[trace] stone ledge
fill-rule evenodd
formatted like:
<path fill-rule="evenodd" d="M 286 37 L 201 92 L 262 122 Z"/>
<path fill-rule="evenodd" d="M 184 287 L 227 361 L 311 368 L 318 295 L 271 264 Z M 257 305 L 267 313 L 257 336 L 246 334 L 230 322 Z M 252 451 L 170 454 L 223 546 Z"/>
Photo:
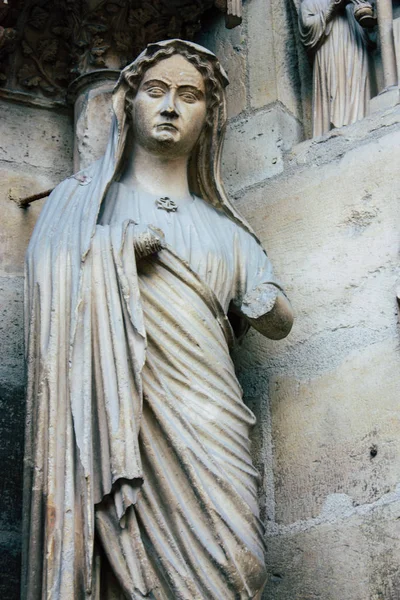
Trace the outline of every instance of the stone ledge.
<path fill-rule="evenodd" d="M 385 111 L 372 114 L 365 118 L 351 125 L 340 128 L 334 129 L 325 135 L 302 142 L 292 148 L 291 152 L 285 157 L 285 169 L 289 170 L 298 167 L 313 166 L 317 166 L 341 159 L 344 155 L 354 148 L 360 146 L 364 143 L 370 143 L 372 137 L 376 139 L 400 127 L 400 105 Z"/>
<path fill-rule="evenodd" d="M 43 108 L 49 110 L 55 110 L 64 112 L 71 114 L 72 112 L 71 107 L 64 101 L 53 100 L 38 96 L 36 97 L 29 93 L 20 91 L 3 88 L 0 88 L 0 100 L 32 107 L 37 108 Z"/>

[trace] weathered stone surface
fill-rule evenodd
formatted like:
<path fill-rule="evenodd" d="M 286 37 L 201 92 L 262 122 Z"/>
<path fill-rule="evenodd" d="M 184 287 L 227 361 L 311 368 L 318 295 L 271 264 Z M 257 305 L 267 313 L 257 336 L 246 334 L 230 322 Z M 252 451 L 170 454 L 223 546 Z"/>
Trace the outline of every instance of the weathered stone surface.
<path fill-rule="evenodd" d="M 394 87 L 379 94 L 370 100 L 370 112 L 382 111 L 400 104 L 400 91 L 399 87 Z"/>
<path fill-rule="evenodd" d="M 25 251 L 38 215 L 43 204 L 43 200 L 37 201 L 25 209 L 18 207 L 16 200 L 51 189 L 63 179 L 72 174 L 72 152 L 73 136 L 71 115 L 45 109 L 4 102 L 0 127 L 0 177 L 2 184 L 0 191 L 0 202 L 2 227 L 0 229 L 0 275 L 22 274 Z"/>
<path fill-rule="evenodd" d="M 270 3 L 263 0 L 253 0 L 248 16 L 248 50 L 250 101 L 253 108 L 259 108 L 277 100 L 277 87 L 275 67 L 275 61 L 274 40 L 272 16 L 272 8 Z"/>
<path fill-rule="evenodd" d="M 370 503 L 396 487 L 399 480 L 400 444 L 400 428 L 398 404 L 398 393 L 400 385 L 400 358 L 397 339 L 367 346 L 365 350 L 349 353 L 342 364 L 319 378 L 303 382 L 283 377 L 271 379 L 271 402 L 274 461 L 276 516 L 278 522 L 288 523 L 317 516 L 329 494 L 346 492 L 356 505 Z"/>
<path fill-rule="evenodd" d="M 0 597 L 12 600 L 19 598 L 20 548 L 20 526 L 22 506 L 22 469 L 25 407 L 25 382 L 23 344 L 23 277 L 0 277 L 0 432 L 0 501 L 1 505 L 0 532 L 0 553 L 2 564 L 0 583 Z"/>
<path fill-rule="evenodd" d="M 287 160 L 284 173 L 237 197 L 238 207 L 256 229 L 267 249 L 278 274 L 285 282 L 296 313 L 295 325 L 289 339 L 279 342 L 270 342 L 253 333 L 245 339 L 237 362 L 246 389 L 251 390 L 249 401 L 263 400 L 257 415 L 264 421 L 265 447 L 273 443 L 275 469 L 264 468 L 264 477 L 273 479 L 264 482 L 262 492 L 273 489 L 276 501 L 265 500 L 267 517 L 274 514 L 279 520 L 287 523 L 317 515 L 328 494 L 344 492 L 356 503 L 371 503 L 398 484 L 399 439 L 398 410 L 398 390 L 400 386 L 398 343 L 398 311 L 395 297 L 399 278 L 398 255 L 398 227 L 400 216 L 397 187 L 393 182 L 394 159 L 400 140 L 398 125 L 400 110 L 396 109 L 332 133 L 318 142 L 306 142 L 295 147 Z M 268 393 L 264 390 L 269 377 L 272 417 L 268 416 Z M 369 455 L 375 444 L 378 450 L 375 457 Z"/>
<path fill-rule="evenodd" d="M 0 323 L 0 338 L 2 342 L 0 345 L 0 384 L 12 388 L 18 388 L 24 385 L 24 350 L 23 327 L 23 277 L 0 277 L 0 311 L 1 316 Z M 9 412 L 7 416 L 11 416 Z"/>
<path fill-rule="evenodd" d="M 228 119 L 237 115 L 246 108 L 246 38 L 243 26 L 228 30 L 225 27 L 225 22 L 224 18 L 221 14 L 218 19 L 213 19 L 212 23 L 205 23 L 203 31 L 195 41 L 207 47 L 217 55 L 228 75 L 230 83 L 227 89 L 227 105 Z"/>
<path fill-rule="evenodd" d="M 225 185 L 230 192 L 256 184 L 283 171 L 283 155 L 296 141 L 301 134 L 301 127 L 296 119 L 283 110 L 278 103 L 265 110 L 251 114 L 237 121 L 231 122 L 228 127 L 226 142 L 224 148 L 222 165 Z"/>
<path fill-rule="evenodd" d="M 292 528 L 281 528 L 278 535 L 267 535 L 269 580 L 263 598 L 270 600 L 389 600 L 399 598 L 400 581 L 398 567 L 400 559 L 400 498 L 398 493 L 388 495 L 379 502 L 370 507 L 353 508 L 344 495 L 330 498 L 321 522 L 311 521 Z"/>
<path fill-rule="evenodd" d="M 253 0 L 247 12 L 248 24 L 248 49 L 250 100 L 252 108 L 259 108 L 272 102 L 279 101 L 294 115 L 300 119 L 302 115 L 300 100 L 300 82 L 295 41 L 293 22 L 288 3 L 280 0 L 272 0 L 268 2 L 264 0 Z"/>
<path fill-rule="evenodd" d="M 49 189 L 59 182 L 57 176 L 51 177 L 47 175 L 37 175 L 21 173 L 20 169 L 14 165 L 13 168 L 3 168 L 0 164 L 0 177 L 2 184 L 0 191 L 0 207 L 2 218 L 2 226 L 0 230 L 0 275 L 23 274 L 25 252 L 35 223 L 43 204 L 44 200 L 37 201 L 24 210 L 18 206 L 15 200 Z"/>
<path fill-rule="evenodd" d="M 268 364 L 273 365 L 272 373 L 309 379 L 341 363 L 348 352 L 396 335 L 397 323 L 395 291 L 398 274 L 398 225 L 400 216 L 397 187 L 393 183 L 393 162 L 400 139 L 400 132 L 391 130 L 400 114 L 398 109 L 385 117 L 369 118 L 343 130 L 339 137 L 329 136 L 318 143 L 305 142 L 296 147 L 285 173 L 264 185 L 248 191 L 237 199 L 237 205 L 257 231 L 268 250 L 278 275 L 288 282 L 288 294 L 292 299 L 297 317 L 292 334 L 284 342 L 270 343 L 258 338 L 252 348 L 251 366 L 265 364 L 265 356 L 270 356 Z M 387 129 L 379 130 L 377 123 L 386 123 Z M 375 138 L 370 136 L 375 124 L 378 130 Z M 359 127 L 363 134 L 360 138 L 356 133 Z"/>
<path fill-rule="evenodd" d="M 73 137 L 72 116 L 68 114 L 9 103 L 4 103 L 2 109 L 2 116 L 0 128 L 0 163 L 16 163 L 23 167 L 35 167 L 42 170 L 49 169 L 61 179 L 70 174 L 68 168 L 72 152 Z"/>

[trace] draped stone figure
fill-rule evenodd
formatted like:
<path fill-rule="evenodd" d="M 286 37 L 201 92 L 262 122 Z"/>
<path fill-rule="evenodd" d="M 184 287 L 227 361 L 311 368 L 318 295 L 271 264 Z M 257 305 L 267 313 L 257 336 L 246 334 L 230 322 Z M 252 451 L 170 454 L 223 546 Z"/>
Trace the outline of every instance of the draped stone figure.
<path fill-rule="evenodd" d="M 115 599 L 226 600 L 258 598 L 265 583 L 264 544 L 257 503 L 257 473 L 251 462 L 249 439 L 255 416 L 244 404 L 229 352 L 234 340 L 233 326 L 242 334 L 249 324 L 275 340 L 288 334 L 292 323 L 291 307 L 256 236 L 228 201 L 220 177 L 220 159 L 226 118 L 224 89 L 228 80 L 216 57 L 203 47 L 176 39 L 151 45 L 122 72 L 113 95 L 114 118 L 105 157 L 60 184 L 50 196 L 35 227 L 26 258 L 26 348 L 28 369 L 22 598 L 29 600 Z"/>
<path fill-rule="evenodd" d="M 370 5 L 365 2 L 346 0 L 302 0 L 299 12 L 299 24 L 301 40 L 313 56 L 313 136 L 319 136 L 333 128 L 351 124 L 367 115 L 371 96 L 370 85 L 368 49 L 370 42 L 368 33 L 356 20 L 357 9 Z"/>

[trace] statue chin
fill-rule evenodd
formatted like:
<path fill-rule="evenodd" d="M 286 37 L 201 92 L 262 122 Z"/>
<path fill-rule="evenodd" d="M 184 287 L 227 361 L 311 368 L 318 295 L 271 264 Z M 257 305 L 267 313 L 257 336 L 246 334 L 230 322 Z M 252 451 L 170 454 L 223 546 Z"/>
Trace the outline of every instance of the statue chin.
<path fill-rule="evenodd" d="M 177 130 L 169 129 L 162 129 L 157 131 L 156 136 L 157 141 L 164 143 L 173 144 L 177 142 L 178 134 Z"/>

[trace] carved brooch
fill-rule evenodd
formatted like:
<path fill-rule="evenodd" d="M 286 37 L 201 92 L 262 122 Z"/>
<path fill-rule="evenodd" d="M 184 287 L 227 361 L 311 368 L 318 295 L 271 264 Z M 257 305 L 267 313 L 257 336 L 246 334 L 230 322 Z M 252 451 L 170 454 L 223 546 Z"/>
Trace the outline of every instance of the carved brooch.
<path fill-rule="evenodd" d="M 160 209 L 164 210 L 168 212 L 176 212 L 178 208 L 177 204 L 172 200 L 168 197 L 161 197 L 155 201 L 157 208 Z"/>

